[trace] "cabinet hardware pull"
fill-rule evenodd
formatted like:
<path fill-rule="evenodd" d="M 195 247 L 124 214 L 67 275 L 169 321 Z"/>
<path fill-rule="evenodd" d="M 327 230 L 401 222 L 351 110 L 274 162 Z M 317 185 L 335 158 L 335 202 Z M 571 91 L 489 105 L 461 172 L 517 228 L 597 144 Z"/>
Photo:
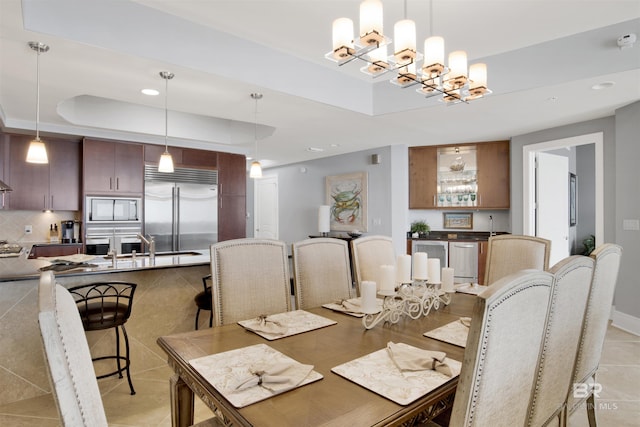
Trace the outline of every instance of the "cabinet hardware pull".
<path fill-rule="evenodd" d="M 54 208 L 54 195 L 51 195 L 50 209 L 53 210 Z"/>
<path fill-rule="evenodd" d="M 45 210 L 47 209 L 46 202 L 46 195 L 43 195 L 43 209 Z"/>
<path fill-rule="evenodd" d="M 119 177 L 116 177 L 116 190 L 119 190 Z"/>
<path fill-rule="evenodd" d="M 436 206 L 436 196 L 434 193 L 433 198 L 433 206 Z"/>
<path fill-rule="evenodd" d="M 110 190 L 113 190 L 113 179 L 111 176 L 109 179 L 110 184 L 109 185 Z"/>

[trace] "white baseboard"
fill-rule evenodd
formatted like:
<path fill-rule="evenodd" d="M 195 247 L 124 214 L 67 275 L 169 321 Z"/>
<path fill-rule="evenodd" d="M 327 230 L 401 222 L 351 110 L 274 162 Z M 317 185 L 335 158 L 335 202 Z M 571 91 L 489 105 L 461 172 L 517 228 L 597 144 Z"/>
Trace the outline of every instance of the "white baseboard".
<path fill-rule="evenodd" d="M 635 317 L 630 315 L 616 310 L 614 305 L 611 312 L 612 325 L 620 329 L 640 337 L 640 318 Z"/>

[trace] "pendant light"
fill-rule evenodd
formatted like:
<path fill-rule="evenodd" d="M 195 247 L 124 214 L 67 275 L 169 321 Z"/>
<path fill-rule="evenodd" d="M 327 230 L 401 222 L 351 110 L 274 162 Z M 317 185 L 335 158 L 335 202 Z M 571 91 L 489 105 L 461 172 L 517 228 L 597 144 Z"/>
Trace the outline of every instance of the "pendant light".
<path fill-rule="evenodd" d="M 26 163 L 46 164 L 49 162 L 45 145 L 39 137 L 39 121 L 40 99 L 39 57 L 41 53 L 47 52 L 50 49 L 48 45 L 38 42 L 29 42 L 28 44 L 31 49 L 37 52 L 37 79 L 36 102 L 36 121 L 35 125 L 36 129 L 36 138 L 30 142 L 27 154 Z"/>
<path fill-rule="evenodd" d="M 161 156 L 159 162 L 158 168 L 158 172 L 169 173 L 173 173 L 174 169 L 173 160 L 171 155 L 168 151 L 168 82 L 175 76 L 173 73 L 166 71 L 162 71 L 158 74 L 165 80 L 165 151 Z"/>
<path fill-rule="evenodd" d="M 250 170 L 250 178 L 262 178 L 262 168 L 260 163 L 258 160 L 258 155 L 257 132 L 257 110 L 258 100 L 264 96 L 259 93 L 252 93 L 251 98 L 255 100 L 255 120 L 254 129 L 255 151 L 255 160 L 252 162 Z"/>

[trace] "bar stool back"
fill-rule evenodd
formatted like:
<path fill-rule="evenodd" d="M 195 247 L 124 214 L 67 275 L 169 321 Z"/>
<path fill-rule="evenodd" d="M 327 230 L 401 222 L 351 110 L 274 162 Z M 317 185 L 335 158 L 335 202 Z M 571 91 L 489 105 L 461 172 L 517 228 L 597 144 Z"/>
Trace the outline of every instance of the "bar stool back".
<path fill-rule="evenodd" d="M 129 282 L 113 281 L 111 282 L 98 282 L 72 287 L 68 290 L 74 298 L 85 331 L 94 331 L 114 328 L 116 336 L 116 354 L 112 356 L 104 356 L 91 359 L 95 361 L 109 359 L 115 359 L 117 363 L 117 369 L 112 372 L 97 376 L 97 380 L 103 378 L 118 374 L 119 378 L 123 378 L 122 372 L 126 370 L 127 378 L 132 396 L 135 392 L 130 375 L 130 368 L 129 343 L 127 333 L 124 325 L 130 317 L 134 292 L 137 285 Z M 122 329 L 125 346 L 125 356 L 120 355 L 120 329 Z"/>

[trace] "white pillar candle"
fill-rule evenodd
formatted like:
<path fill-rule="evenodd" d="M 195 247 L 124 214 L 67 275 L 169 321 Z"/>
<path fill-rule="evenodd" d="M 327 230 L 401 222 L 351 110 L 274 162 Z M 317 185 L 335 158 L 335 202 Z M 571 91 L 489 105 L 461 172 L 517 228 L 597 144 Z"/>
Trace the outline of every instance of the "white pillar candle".
<path fill-rule="evenodd" d="M 442 268 L 442 289 L 446 292 L 454 292 L 454 269 L 452 268 L 444 267 L 446 268 Z"/>
<path fill-rule="evenodd" d="M 411 283 L 411 255 L 406 254 L 402 254 L 397 257 L 396 268 L 396 282 L 400 284 L 405 283 Z"/>
<path fill-rule="evenodd" d="M 428 278 L 428 255 L 423 252 L 418 252 L 413 255 L 413 279 L 415 280 L 426 281 Z"/>
<path fill-rule="evenodd" d="M 363 281 L 361 284 L 361 308 L 363 313 L 368 314 L 373 314 L 379 311 L 377 305 L 377 297 L 376 282 L 370 281 Z"/>
<path fill-rule="evenodd" d="M 379 286 L 378 291 L 387 292 L 395 292 L 395 283 L 394 279 L 396 274 L 394 265 L 380 265 L 380 279 L 378 284 Z"/>
<path fill-rule="evenodd" d="M 429 283 L 437 284 L 441 282 L 440 259 L 434 258 L 430 258 L 432 259 L 428 259 L 428 271 Z"/>

